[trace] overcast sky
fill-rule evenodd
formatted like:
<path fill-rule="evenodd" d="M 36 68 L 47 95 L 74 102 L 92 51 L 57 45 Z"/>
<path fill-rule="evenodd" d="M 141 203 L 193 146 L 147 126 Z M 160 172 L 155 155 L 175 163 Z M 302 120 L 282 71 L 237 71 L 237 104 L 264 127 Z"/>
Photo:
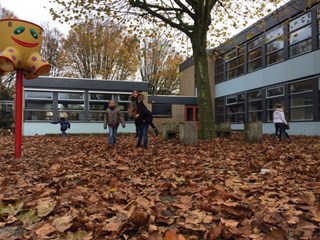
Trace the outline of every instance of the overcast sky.
<path fill-rule="evenodd" d="M 20 19 L 32 22 L 36 24 L 40 25 L 45 22 L 49 22 L 50 26 L 58 28 L 58 29 L 66 35 L 68 32 L 69 28 L 67 24 L 63 25 L 57 22 L 53 21 L 51 16 L 49 12 L 50 4 L 49 5 L 49 0 L 0 0 L 0 4 L 2 7 L 12 11 Z M 44 7 L 46 6 L 47 8 Z"/>

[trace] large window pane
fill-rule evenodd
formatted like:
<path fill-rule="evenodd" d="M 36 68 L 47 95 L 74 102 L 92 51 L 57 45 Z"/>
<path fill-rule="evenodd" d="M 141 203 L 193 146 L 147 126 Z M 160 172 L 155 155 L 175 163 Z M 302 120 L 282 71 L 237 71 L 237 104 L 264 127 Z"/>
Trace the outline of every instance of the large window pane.
<path fill-rule="evenodd" d="M 67 102 L 63 102 L 59 101 L 58 108 L 60 110 L 84 110 L 84 105 L 83 103 Z"/>
<path fill-rule="evenodd" d="M 248 49 L 249 51 L 262 45 L 262 38 L 260 37 L 256 39 L 248 44 Z"/>
<path fill-rule="evenodd" d="M 36 91 L 25 91 L 25 98 L 28 99 L 52 99 L 53 97 L 53 96 L 52 92 L 48 92 Z"/>
<path fill-rule="evenodd" d="M 256 101 L 248 102 L 248 109 L 249 111 L 253 111 L 262 110 L 262 102 L 263 101 L 260 100 Z"/>
<path fill-rule="evenodd" d="M 77 100 L 84 99 L 84 93 L 67 92 L 59 92 L 58 95 L 58 99 L 65 100 Z"/>
<path fill-rule="evenodd" d="M 226 104 L 228 105 L 237 103 L 237 96 L 234 96 L 226 98 Z"/>
<path fill-rule="evenodd" d="M 283 96 L 284 94 L 284 87 L 282 86 L 278 87 L 277 87 L 269 89 L 266 90 L 266 96 L 268 97 Z"/>
<path fill-rule="evenodd" d="M 272 42 L 268 44 L 267 45 L 267 54 L 274 52 L 278 50 L 283 49 L 284 45 L 284 44 L 283 40 L 277 40 Z"/>
<path fill-rule="evenodd" d="M 227 63 L 227 69 L 230 69 L 235 67 L 239 64 L 238 63 L 237 59 L 235 59 Z"/>
<path fill-rule="evenodd" d="M 105 112 L 90 112 L 89 117 L 89 121 L 100 121 L 100 122 L 104 121 Z"/>
<path fill-rule="evenodd" d="M 217 78 L 215 79 L 216 83 L 220 83 L 224 81 L 223 75 L 222 74 L 215 77 Z"/>
<path fill-rule="evenodd" d="M 267 109 L 272 110 L 274 109 L 275 104 L 279 103 L 283 105 L 284 105 L 284 97 L 275 97 L 277 98 L 273 98 L 267 99 Z"/>
<path fill-rule="evenodd" d="M 312 92 L 308 93 L 295 95 L 292 95 L 290 98 L 290 107 L 300 106 L 311 105 L 312 105 L 313 101 L 313 96 Z"/>
<path fill-rule="evenodd" d="M 53 116 L 53 112 L 49 111 L 25 111 L 24 115 L 24 119 L 27 121 L 51 121 Z"/>
<path fill-rule="evenodd" d="M 238 48 L 237 48 L 231 52 L 225 55 L 226 62 L 227 74 L 227 79 L 228 79 L 239 76 L 240 75 L 244 73 L 244 54 L 243 56 L 244 51 L 244 47 L 242 46 Z M 217 71 L 216 73 L 216 77 L 218 75 Z"/>
<path fill-rule="evenodd" d="M 112 94 L 102 93 L 90 93 L 89 95 L 89 99 L 92 100 L 108 100 L 108 101 L 112 99 L 113 97 L 113 95 Z"/>
<path fill-rule="evenodd" d="M 25 105 L 25 109 L 38 109 L 47 110 L 45 109 L 51 110 L 52 108 L 52 102 L 48 102 L 36 100 L 26 100 Z"/>
<path fill-rule="evenodd" d="M 266 33 L 265 37 L 265 41 L 268 42 L 270 42 L 276 39 L 278 39 L 282 37 L 284 32 L 283 27 L 283 25 L 280 25 Z"/>
<path fill-rule="evenodd" d="M 289 26 L 289 30 L 290 32 L 295 30 L 301 27 L 310 23 L 311 23 L 311 12 L 309 12 L 305 14 L 291 21 L 290 20 Z"/>
<path fill-rule="evenodd" d="M 172 105 L 170 104 L 153 104 L 152 107 L 152 112 L 154 116 L 172 116 Z"/>
<path fill-rule="evenodd" d="M 131 94 L 119 94 L 119 101 L 130 101 L 130 98 Z"/>
<path fill-rule="evenodd" d="M 294 32 L 289 35 L 289 41 L 290 45 L 292 45 L 296 43 L 304 40 L 308 38 L 311 38 L 311 25 L 309 25 L 305 27 L 298 30 Z"/>
<path fill-rule="evenodd" d="M 118 107 L 120 111 L 127 111 L 129 106 L 129 102 L 119 102 L 117 106 Z"/>
<path fill-rule="evenodd" d="M 225 56 L 226 61 L 230 61 L 235 58 L 237 57 L 237 52 L 238 51 L 235 50 L 231 51 L 232 52 L 226 54 L 226 58 Z"/>
<path fill-rule="evenodd" d="M 227 78 L 230 79 L 237 76 L 237 72 L 238 72 L 237 68 L 234 69 L 227 72 Z"/>
<path fill-rule="evenodd" d="M 272 53 L 268 55 L 267 56 L 267 65 L 271 64 L 284 60 L 284 52 L 285 51 L 281 50 L 280 51 Z"/>
<path fill-rule="evenodd" d="M 262 53 L 261 48 L 259 48 L 250 52 L 249 51 L 248 59 L 249 57 L 249 61 L 257 58 L 261 57 Z"/>
<path fill-rule="evenodd" d="M 216 123 L 219 123 L 224 122 L 224 108 L 225 102 L 224 98 L 219 98 L 215 100 L 215 119 Z"/>
<path fill-rule="evenodd" d="M 312 106 L 308 107 L 294 108 L 290 109 L 290 120 L 293 121 L 311 120 L 313 120 L 313 107 Z"/>
<path fill-rule="evenodd" d="M 291 84 L 290 85 L 290 93 L 296 93 L 300 92 L 311 91 L 313 88 L 313 80 L 309 80 L 305 81 L 302 81 Z"/>
<path fill-rule="evenodd" d="M 312 44 L 311 39 L 307 39 L 309 40 L 304 41 L 292 46 L 290 46 L 290 55 L 291 57 L 294 56 L 307 52 L 311 51 L 312 47 Z"/>
<path fill-rule="evenodd" d="M 216 75 L 223 73 L 223 66 L 219 66 L 217 67 L 216 68 Z"/>
<path fill-rule="evenodd" d="M 262 59 L 260 58 L 258 59 L 253 61 L 248 64 L 248 70 L 249 72 L 253 71 L 262 67 Z"/>
<path fill-rule="evenodd" d="M 259 91 L 255 91 L 248 93 L 248 100 L 251 100 L 262 99 L 262 90 L 257 90 Z"/>
<path fill-rule="evenodd" d="M 68 120 L 73 121 L 84 121 L 84 113 L 82 112 L 74 111 L 70 112 L 72 111 L 63 111 L 64 112 L 66 112 L 68 116 Z M 61 112 L 58 114 L 62 113 L 62 111 Z"/>
<path fill-rule="evenodd" d="M 97 111 L 106 110 L 108 106 L 108 102 L 90 102 L 89 105 L 89 110 L 95 110 Z"/>

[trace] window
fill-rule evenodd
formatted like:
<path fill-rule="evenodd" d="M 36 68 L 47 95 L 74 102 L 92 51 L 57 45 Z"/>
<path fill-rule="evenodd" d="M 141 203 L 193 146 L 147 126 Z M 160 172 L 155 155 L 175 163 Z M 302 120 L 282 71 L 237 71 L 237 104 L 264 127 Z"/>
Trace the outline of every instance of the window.
<path fill-rule="evenodd" d="M 53 93 L 48 91 L 31 91 L 27 90 L 26 92 L 25 90 L 25 108 L 24 119 L 27 121 L 37 121 L 39 120 L 44 121 L 48 121 L 52 120 L 53 114 Z"/>
<path fill-rule="evenodd" d="M 41 111 L 34 111 L 26 110 L 25 113 L 25 117 L 24 117 L 26 121 L 51 121 L 53 116 L 53 112 Z"/>
<path fill-rule="evenodd" d="M 224 98 L 219 98 L 215 99 L 215 122 L 217 123 L 221 123 L 225 121 L 224 118 L 224 107 L 225 105 Z"/>
<path fill-rule="evenodd" d="M 108 101 L 112 99 L 113 97 L 113 95 L 108 93 L 96 93 L 90 92 L 89 95 L 89 100 L 92 101 Z"/>
<path fill-rule="evenodd" d="M 227 72 L 227 79 L 230 79 L 241 75 L 244 74 L 244 47 L 242 46 L 238 48 L 237 48 L 230 52 L 225 55 L 226 64 Z"/>
<path fill-rule="evenodd" d="M 155 116 L 167 117 L 171 117 L 172 115 L 172 105 L 170 104 L 162 104 L 158 103 L 160 104 L 153 104 L 152 107 L 152 114 Z"/>
<path fill-rule="evenodd" d="M 272 122 L 273 120 L 273 115 L 274 107 L 276 103 L 282 103 L 280 104 L 284 105 L 284 88 L 283 86 L 279 86 L 274 88 L 266 89 L 267 111 L 267 120 L 268 122 Z"/>
<path fill-rule="evenodd" d="M 262 121 L 262 90 L 256 90 L 258 91 L 249 92 L 248 95 L 248 121 L 251 122 L 258 121 Z"/>
<path fill-rule="evenodd" d="M 125 120 L 129 120 L 128 111 L 129 104 L 130 102 L 130 98 L 131 94 L 119 94 L 118 97 L 118 107 L 120 110 L 120 114 L 121 112 L 122 118 L 123 116 Z"/>
<path fill-rule="evenodd" d="M 40 91 L 26 91 L 25 94 L 25 98 L 28 99 L 41 99 L 52 100 L 53 96 L 53 93 L 52 92 Z"/>
<path fill-rule="evenodd" d="M 266 39 L 266 64 L 269 65 L 283 60 L 284 58 L 284 49 L 283 51 L 284 45 L 283 34 L 284 32 L 283 25 L 281 25 L 277 27 L 266 33 L 265 37 Z"/>
<path fill-rule="evenodd" d="M 59 92 L 58 95 L 58 109 L 59 113 L 64 112 L 68 113 L 68 119 L 72 121 L 84 121 L 84 92 Z"/>
<path fill-rule="evenodd" d="M 317 19 L 318 27 L 318 46 L 320 49 L 320 7 L 318 7 L 317 10 L 317 18 L 318 20 Z"/>
<path fill-rule="evenodd" d="M 229 122 L 236 123 L 240 123 L 244 122 L 244 98 L 245 100 L 244 94 L 239 94 L 237 95 L 228 97 L 227 99 L 226 97 L 226 101 L 227 109 L 226 107 L 227 113 L 227 121 Z"/>
<path fill-rule="evenodd" d="M 305 80 L 307 81 L 302 81 L 290 84 L 290 120 L 293 121 L 309 120 L 313 120 L 313 81 L 311 80 Z"/>
<path fill-rule="evenodd" d="M 248 72 L 251 72 L 262 67 L 262 37 L 259 37 L 248 44 Z"/>
<path fill-rule="evenodd" d="M 112 99 L 113 99 L 113 95 L 109 93 L 93 92 L 89 92 L 89 121 L 100 121 L 100 122 L 104 121 L 105 110 L 106 110 L 108 106 L 108 102 Z"/>
<path fill-rule="evenodd" d="M 311 51 L 311 45 L 312 47 L 311 40 L 311 12 L 308 12 L 297 18 L 289 22 L 289 33 L 290 31 L 289 38 L 289 51 L 290 57 L 291 57 L 307 52 Z"/>
<path fill-rule="evenodd" d="M 224 81 L 224 59 L 221 57 L 219 57 L 215 62 L 215 82 L 216 84 Z"/>

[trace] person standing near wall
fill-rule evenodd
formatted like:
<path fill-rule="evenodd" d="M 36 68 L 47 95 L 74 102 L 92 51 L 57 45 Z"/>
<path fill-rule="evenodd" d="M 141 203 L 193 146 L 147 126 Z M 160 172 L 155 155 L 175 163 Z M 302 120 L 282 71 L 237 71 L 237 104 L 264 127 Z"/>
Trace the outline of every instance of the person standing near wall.
<path fill-rule="evenodd" d="M 148 122 L 154 131 L 157 137 L 159 134 L 159 132 L 153 122 L 153 118 L 152 113 L 148 110 L 143 101 L 144 99 L 144 95 L 140 93 L 136 90 L 133 90 L 130 99 L 132 104 L 129 105 L 129 109 L 128 110 L 129 116 L 132 115 L 130 112 L 135 112 L 140 113 L 144 112 L 144 114 L 149 114 L 146 117 L 149 122 Z M 136 132 L 137 133 L 138 133 L 137 124 L 137 118 L 135 118 Z M 130 110 L 131 106 L 133 108 L 133 104 L 134 102 L 136 106 L 136 109 L 132 110 L 132 109 Z M 134 117 L 136 116 L 131 116 Z"/>
<path fill-rule="evenodd" d="M 275 107 L 273 115 L 273 120 L 275 127 L 275 134 L 274 136 L 278 138 L 280 141 L 283 137 L 285 132 L 285 126 L 288 124 L 285 118 L 284 110 L 282 104 L 278 103 L 274 105 L 276 106 Z"/>
<path fill-rule="evenodd" d="M 125 123 L 123 118 L 120 115 L 120 110 L 117 108 L 114 100 L 110 100 L 109 103 L 108 107 L 106 110 L 104 120 L 104 129 L 107 129 L 108 126 L 109 128 L 108 147 L 112 147 L 115 145 L 116 141 L 116 135 L 120 122 L 123 128 L 125 127 Z"/>
<path fill-rule="evenodd" d="M 141 147 L 142 137 L 143 139 L 143 147 L 146 149 L 148 146 L 148 127 L 150 123 L 150 114 L 152 115 L 150 111 L 146 109 L 141 109 L 141 111 L 135 115 L 135 117 L 136 121 L 135 121 L 137 129 L 137 137 L 138 135 L 137 143 L 136 147 Z"/>

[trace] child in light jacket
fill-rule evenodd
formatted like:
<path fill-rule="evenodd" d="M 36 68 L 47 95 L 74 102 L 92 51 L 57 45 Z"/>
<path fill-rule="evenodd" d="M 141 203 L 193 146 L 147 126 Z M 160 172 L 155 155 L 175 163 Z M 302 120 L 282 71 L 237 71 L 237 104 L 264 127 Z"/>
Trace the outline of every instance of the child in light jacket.
<path fill-rule="evenodd" d="M 109 136 L 108 141 L 109 147 L 113 147 L 116 142 L 116 136 L 118 127 L 121 122 L 122 127 L 125 127 L 125 123 L 123 117 L 121 117 L 120 112 L 121 111 L 117 108 L 114 100 L 110 100 L 109 103 L 108 107 L 106 110 L 104 120 L 104 129 L 108 129 L 106 128 L 109 127 Z"/>
<path fill-rule="evenodd" d="M 285 129 L 285 125 L 287 125 L 288 124 L 285 118 L 284 110 L 282 104 L 277 103 L 275 106 L 275 109 L 273 115 L 273 120 L 275 127 L 275 137 L 278 137 L 276 138 L 281 139 L 284 134 Z"/>

